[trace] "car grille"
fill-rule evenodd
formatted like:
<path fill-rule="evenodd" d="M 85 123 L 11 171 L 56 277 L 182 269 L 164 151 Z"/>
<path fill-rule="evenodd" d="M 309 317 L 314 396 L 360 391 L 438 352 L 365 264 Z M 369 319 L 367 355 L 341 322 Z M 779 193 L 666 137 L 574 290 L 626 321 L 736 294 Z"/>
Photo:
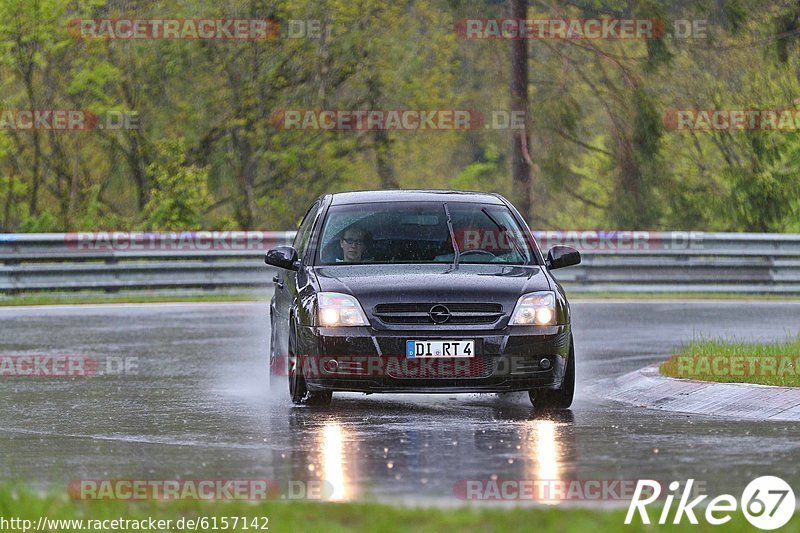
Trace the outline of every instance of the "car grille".
<path fill-rule="evenodd" d="M 450 318 L 443 325 L 451 325 L 493 324 L 503 316 L 502 305 L 490 303 L 450 303 L 446 304 L 428 303 L 393 303 L 391 304 L 380 304 L 374 307 L 373 315 L 386 324 L 405 325 L 436 324 L 428 312 L 435 306 L 444 305 L 450 312 Z"/>
<path fill-rule="evenodd" d="M 388 376 L 398 379 L 453 379 L 486 378 L 492 375 L 494 368 L 494 360 L 490 357 L 479 356 L 471 358 L 442 358 L 408 359 L 400 361 L 396 364 L 387 366 L 386 372 Z"/>

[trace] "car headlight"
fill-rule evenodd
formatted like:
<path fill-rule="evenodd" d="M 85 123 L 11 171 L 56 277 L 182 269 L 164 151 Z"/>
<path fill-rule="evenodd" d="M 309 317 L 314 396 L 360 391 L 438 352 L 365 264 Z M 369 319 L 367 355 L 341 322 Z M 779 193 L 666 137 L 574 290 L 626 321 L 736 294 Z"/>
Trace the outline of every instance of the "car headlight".
<path fill-rule="evenodd" d="M 518 301 L 510 321 L 510 325 L 551 325 L 555 324 L 556 315 L 555 302 L 555 293 L 551 291 L 542 291 L 523 295 Z"/>
<path fill-rule="evenodd" d="M 369 323 L 366 316 L 357 299 L 350 295 L 340 293 L 328 292 L 322 292 L 317 295 L 318 307 L 318 320 L 320 325 L 325 327 L 346 326 L 368 326 Z"/>

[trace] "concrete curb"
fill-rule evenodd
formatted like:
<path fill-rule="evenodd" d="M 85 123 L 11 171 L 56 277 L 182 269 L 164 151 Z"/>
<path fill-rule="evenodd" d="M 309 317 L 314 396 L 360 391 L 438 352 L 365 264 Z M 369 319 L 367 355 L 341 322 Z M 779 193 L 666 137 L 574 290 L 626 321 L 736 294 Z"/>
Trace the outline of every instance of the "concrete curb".
<path fill-rule="evenodd" d="M 675 412 L 746 419 L 784 421 L 800 421 L 800 388 L 771 386 L 735 383 L 719 383 L 664 377 L 659 374 L 658 365 L 652 365 L 642 369 L 614 378 L 604 394 L 606 398 L 651 409 Z"/>

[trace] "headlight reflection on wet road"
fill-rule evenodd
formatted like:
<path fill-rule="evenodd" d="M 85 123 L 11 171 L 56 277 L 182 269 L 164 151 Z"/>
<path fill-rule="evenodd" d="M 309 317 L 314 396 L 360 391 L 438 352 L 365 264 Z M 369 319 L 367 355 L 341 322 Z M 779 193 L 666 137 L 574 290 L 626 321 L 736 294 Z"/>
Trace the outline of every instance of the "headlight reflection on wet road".
<path fill-rule="evenodd" d="M 325 422 L 321 430 L 320 443 L 323 479 L 329 484 L 332 491 L 328 499 L 335 501 L 345 501 L 351 499 L 345 472 L 345 461 L 344 446 L 346 433 L 341 424 L 335 421 Z"/>

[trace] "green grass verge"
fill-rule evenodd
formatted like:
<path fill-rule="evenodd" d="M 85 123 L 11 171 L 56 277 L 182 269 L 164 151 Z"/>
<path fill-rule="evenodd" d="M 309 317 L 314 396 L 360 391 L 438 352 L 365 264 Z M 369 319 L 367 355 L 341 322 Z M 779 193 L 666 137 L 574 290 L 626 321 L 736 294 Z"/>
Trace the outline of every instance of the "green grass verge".
<path fill-rule="evenodd" d="M 199 532 L 212 530 L 213 517 L 217 518 L 217 530 L 221 531 L 222 518 L 227 517 L 232 527 L 234 517 L 248 517 L 248 529 L 240 527 L 226 531 L 259 531 L 250 527 L 253 519 L 268 518 L 269 532 L 325 531 L 330 532 L 360 531 L 395 532 L 488 531 L 492 532 L 529 531 L 569 533 L 630 531 L 637 532 L 658 530 L 695 532 L 704 530 L 703 526 L 691 525 L 685 518 L 680 526 L 642 525 L 637 518 L 631 526 L 623 525 L 627 509 L 597 510 L 578 508 L 531 507 L 504 509 L 479 505 L 443 509 L 400 507 L 369 503 L 264 502 L 256 504 L 237 502 L 214 503 L 185 501 L 128 503 L 113 501 L 74 501 L 61 497 L 36 495 L 29 491 L 6 488 L 0 490 L 0 517 L 29 519 L 36 525 L 41 516 L 51 519 L 113 520 L 121 518 L 129 520 L 153 519 L 173 521 L 172 531 L 178 531 L 174 523 L 182 517 L 189 519 L 207 518 L 208 527 L 198 527 Z M 739 510 L 724 527 L 725 532 L 754 531 Z M 800 521 L 795 517 L 780 531 L 800 531 Z M 651 521 L 657 521 L 660 510 L 656 508 L 650 510 Z M 81 529 L 62 525 L 57 531 L 70 532 Z M 705 524 L 701 510 L 697 519 Z M 44 531 L 56 531 L 52 527 Z"/>
<path fill-rule="evenodd" d="M 709 339 L 695 340 L 660 366 L 660 373 L 664 376 L 722 382 L 749 383 L 780 386 L 800 386 L 800 335 L 796 338 L 785 342 L 763 343 L 754 343 Z"/>
<path fill-rule="evenodd" d="M 0 297 L 0 306 L 56 305 L 69 305 L 115 303 L 158 303 L 181 302 L 230 302 L 253 301 L 269 301 L 270 294 L 245 293 L 212 293 L 192 292 L 182 293 L 134 292 L 116 294 L 112 293 L 86 293 L 78 292 L 72 293 L 63 292 L 59 293 L 26 293 L 17 295 Z"/>
<path fill-rule="evenodd" d="M 800 301 L 800 295 L 784 294 L 757 294 L 698 292 L 673 292 L 669 293 L 655 292 L 639 292 L 635 293 L 623 292 L 582 292 L 578 290 L 571 290 L 568 286 L 564 286 L 569 299 L 613 299 L 636 300 L 650 299 L 657 300 L 661 299 L 666 300 L 753 300 L 776 301 Z"/>

